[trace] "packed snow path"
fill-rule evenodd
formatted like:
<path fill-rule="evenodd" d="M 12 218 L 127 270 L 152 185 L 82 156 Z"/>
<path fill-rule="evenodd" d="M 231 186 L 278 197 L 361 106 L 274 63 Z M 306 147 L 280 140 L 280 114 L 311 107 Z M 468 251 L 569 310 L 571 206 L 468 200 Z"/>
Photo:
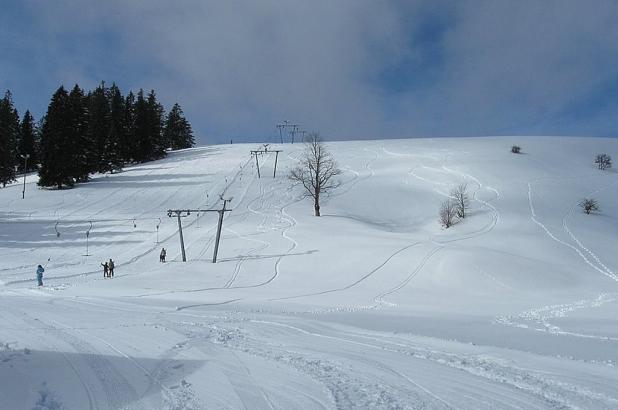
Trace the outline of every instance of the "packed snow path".
<path fill-rule="evenodd" d="M 35 176 L 28 176 L 25 201 L 18 183 L 0 191 L 0 409 L 387 408 L 534 408 L 618 408 L 618 253 L 618 172 L 595 170 L 591 160 L 602 151 L 618 158 L 618 140 L 587 138 L 522 138 L 518 137 L 345 142 L 327 144 L 341 167 L 343 185 L 322 204 L 323 218 L 312 217 L 312 206 L 285 177 L 301 154 L 301 144 L 281 146 L 277 178 L 272 179 L 273 153 L 261 157 L 262 176 L 259 180 L 249 152 L 255 145 L 212 146 L 172 153 L 167 159 L 129 168 L 116 175 L 102 175 L 71 190 L 38 190 Z M 176 219 L 167 217 L 167 208 L 217 209 L 220 194 L 234 198 L 225 219 L 218 264 L 211 264 L 217 213 L 190 214 L 183 222 L 188 263 L 181 262 Z M 471 202 L 470 216 L 446 231 L 436 221 L 439 205 L 459 183 L 467 183 Z M 598 215 L 583 215 L 576 204 L 582 197 L 595 196 L 603 210 Z M 116 263 L 115 279 L 104 279 L 100 264 L 112 257 Z M 37 263 L 45 266 L 44 288 L 36 287 L 35 272 Z M 168 262 L 158 263 L 160 248 L 167 248 Z M 522 145 L 523 155 L 508 152 L 512 144 Z"/>

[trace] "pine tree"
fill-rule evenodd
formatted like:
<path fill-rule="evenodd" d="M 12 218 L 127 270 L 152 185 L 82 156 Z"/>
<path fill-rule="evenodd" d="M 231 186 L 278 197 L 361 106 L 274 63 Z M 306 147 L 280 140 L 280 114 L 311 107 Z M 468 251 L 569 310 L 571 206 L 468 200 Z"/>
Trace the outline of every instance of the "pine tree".
<path fill-rule="evenodd" d="M 109 132 L 106 153 L 106 159 L 112 172 L 122 169 L 123 163 L 123 150 L 121 145 L 124 139 L 126 133 L 125 120 L 125 102 L 119 89 L 114 83 L 109 90 L 108 97 L 110 110 L 109 123 Z"/>
<path fill-rule="evenodd" d="M 193 147 L 195 144 L 191 126 L 184 116 L 183 112 L 178 103 L 175 103 L 167 116 L 164 131 L 164 139 L 167 145 L 174 150 Z"/>
<path fill-rule="evenodd" d="M 125 163 L 134 162 L 136 158 L 135 154 L 137 147 L 135 136 L 135 123 L 136 119 L 135 108 L 135 97 L 132 91 L 130 91 L 125 99 L 124 106 L 124 133 L 121 142 L 121 158 Z"/>
<path fill-rule="evenodd" d="M 137 97 L 134 106 L 135 121 L 134 124 L 134 134 L 135 142 L 134 159 L 138 162 L 143 162 L 149 160 L 149 155 L 152 150 L 150 142 L 148 123 L 149 119 L 147 102 L 145 101 L 143 90 L 141 89 L 137 92 Z"/>
<path fill-rule="evenodd" d="M 11 92 L 7 90 L 4 96 L 0 101 L 0 182 L 4 187 L 6 184 L 15 180 L 15 166 L 18 164 L 17 159 L 17 140 L 19 129 L 19 117 L 17 112 L 13 105 Z"/>
<path fill-rule="evenodd" d="M 151 90 L 147 97 L 148 119 L 148 127 L 152 150 L 148 159 L 153 160 L 161 158 L 165 156 L 166 145 L 165 144 L 163 135 L 164 107 L 157 101 L 155 91 Z"/>
<path fill-rule="evenodd" d="M 94 91 L 89 94 L 88 103 L 88 139 L 94 143 L 94 149 L 89 162 L 89 168 L 91 172 L 97 172 L 104 173 L 113 170 L 109 158 L 110 136 L 109 128 L 110 118 L 110 112 L 106 88 L 103 81 Z"/>
<path fill-rule="evenodd" d="M 69 112 L 69 96 L 62 85 L 53 95 L 45 117 L 41 132 L 41 149 L 40 156 L 41 166 L 39 170 L 39 185 L 44 187 L 55 186 L 59 189 L 64 185 L 73 186 L 74 180 L 71 174 L 73 167 L 71 163 L 75 159 L 71 155 L 70 139 L 66 137 L 71 131 L 71 120 Z"/>
<path fill-rule="evenodd" d="M 154 91 L 151 91 L 145 99 L 143 89 L 140 89 L 135 103 L 135 119 L 134 134 L 136 145 L 134 153 L 134 159 L 139 162 L 143 162 L 162 158 L 165 154 L 165 147 L 162 130 L 163 108 L 158 102 Z"/>
<path fill-rule="evenodd" d="M 93 154 L 94 144 L 90 139 L 88 135 L 88 102 L 83 90 L 76 84 L 69 94 L 67 117 L 69 124 L 69 130 L 66 136 L 68 140 L 69 157 L 73 158 L 71 165 L 71 175 L 76 181 L 85 182 L 88 180 L 91 170 L 90 165 Z"/>
<path fill-rule="evenodd" d="M 46 120 L 46 115 L 44 115 L 36 122 L 34 130 L 35 138 L 35 156 L 37 160 L 37 163 L 40 167 L 41 155 L 42 148 L 41 146 L 42 132 L 43 126 Z"/>
<path fill-rule="evenodd" d="M 29 110 L 28 109 L 25 113 L 20 126 L 19 133 L 18 154 L 21 156 L 28 156 L 27 166 L 27 170 L 31 170 L 36 169 L 36 165 L 38 161 L 36 149 L 36 131 L 34 119 Z"/>

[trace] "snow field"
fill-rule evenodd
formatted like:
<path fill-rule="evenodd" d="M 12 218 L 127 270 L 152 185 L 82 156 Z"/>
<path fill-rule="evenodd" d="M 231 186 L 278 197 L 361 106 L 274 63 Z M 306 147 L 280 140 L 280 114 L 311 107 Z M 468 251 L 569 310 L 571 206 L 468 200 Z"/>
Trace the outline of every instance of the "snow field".
<path fill-rule="evenodd" d="M 591 160 L 601 151 L 617 157 L 618 142 L 612 139 L 511 137 L 336 142 L 327 144 L 343 171 L 343 184 L 322 206 L 323 218 L 312 217 L 312 204 L 284 177 L 301 153 L 301 144 L 282 146 L 277 178 L 272 179 L 273 154 L 260 157 L 263 178 L 259 179 L 249 153 L 253 145 L 214 146 L 180 151 L 161 161 L 131 167 L 116 175 L 96 176 L 92 182 L 62 191 L 36 189 L 34 176 L 29 177 L 24 201 L 19 183 L 0 191 L 0 408 L 149 409 L 220 408 L 618 408 L 618 318 L 618 256 L 615 251 L 618 228 L 618 173 L 595 170 Z M 188 263 L 181 263 L 176 219 L 167 217 L 166 209 L 187 208 L 216 209 L 220 193 L 233 199 L 225 219 L 218 264 L 211 264 L 217 213 L 190 214 L 183 222 Z M 445 231 L 436 219 L 440 202 L 460 183 L 467 183 L 471 201 L 469 217 Z M 576 203 L 587 195 L 599 199 L 601 214 L 583 215 Z M 117 264 L 115 279 L 103 279 L 100 263 L 112 257 Z M 38 263 L 46 264 L 45 287 L 36 288 L 33 274 Z M 158 263 L 160 247 L 168 249 L 168 263 Z M 513 143 L 523 146 L 521 156 L 508 152 Z M 92 221 L 86 257 L 86 234 Z"/>

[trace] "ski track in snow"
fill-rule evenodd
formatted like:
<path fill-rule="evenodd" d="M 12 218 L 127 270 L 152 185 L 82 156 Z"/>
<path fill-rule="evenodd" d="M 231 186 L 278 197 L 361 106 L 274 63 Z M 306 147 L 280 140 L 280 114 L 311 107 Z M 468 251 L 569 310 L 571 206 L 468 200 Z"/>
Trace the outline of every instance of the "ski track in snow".
<path fill-rule="evenodd" d="M 597 335 L 579 332 L 566 331 L 549 321 L 552 319 L 566 317 L 568 313 L 578 310 L 596 308 L 608 303 L 615 303 L 617 294 L 602 293 L 592 299 L 584 299 L 561 304 L 549 305 L 529 309 L 516 315 L 506 316 L 500 316 L 495 319 L 495 323 L 559 335 L 592 339 L 612 341 L 618 341 L 617 337 Z M 618 281 L 618 275 L 601 261 L 599 257 L 590 249 L 582 244 L 578 237 L 574 235 L 568 226 L 567 220 L 572 214 L 578 203 L 573 203 L 562 217 L 562 227 L 564 231 L 575 244 L 575 246 L 559 238 L 543 223 L 538 218 L 533 202 L 533 195 L 532 182 L 528 182 L 528 201 L 531 220 L 543 230 L 546 235 L 556 242 L 574 251 L 585 263 L 596 271 L 615 281 Z M 614 181 L 588 193 L 587 197 L 617 185 L 618 181 Z"/>
<path fill-rule="evenodd" d="M 606 304 L 618 301 L 618 293 L 612 294 L 602 294 L 592 299 L 584 299 L 568 303 L 544 306 L 527 310 L 519 314 L 512 316 L 501 316 L 496 318 L 495 322 L 501 324 L 527 329 L 554 334 L 617 342 L 618 337 L 614 337 L 588 334 L 577 332 L 565 331 L 558 326 L 549 322 L 553 319 L 567 317 L 570 312 L 586 309 L 592 309 L 600 307 Z"/>
<path fill-rule="evenodd" d="M 449 251 L 450 245 L 491 234 L 496 237 L 502 216 L 496 204 L 502 198 L 499 189 L 484 184 L 478 177 L 459 170 L 445 150 L 431 149 L 419 155 L 381 146 L 368 145 L 350 155 L 362 165 L 344 167 L 352 176 L 332 198 L 338 198 L 372 186 L 381 152 L 395 158 L 408 158 L 415 162 L 408 173 L 402 173 L 403 184 L 414 178 L 446 197 L 453 179 L 472 184 L 471 200 L 484 211 L 460 222 L 467 228 L 463 234 L 456 226 L 419 240 L 397 244 L 360 276 L 351 273 L 341 286 L 290 295 L 280 291 L 279 297 L 262 297 L 260 291 L 277 291 L 278 278 L 284 278 L 286 258 L 303 245 L 291 234 L 300 224 L 293 206 L 303 200 L 281 180 L 257 179 L 251 158 L 213 185 L 209 192 L 220 191 L 224 195 L 235 195 L 234 210 L 226 219 L 223 238 L 238 245 L 219 259 L 223 267 L 212 287 L 189 286 L 144 292 L 122 297 L 62 297 L 62 287 L 84 282 L 100 270 L 45 278 L 52 282 L 68 280 L 55 288 L 25 289 L 18 287 L 31 279 L 8 280 L 3 285 L 6 297 L 0 318 L 8 321 L 7 332 L 18 332 L 28 329 L 45 337 L 51 350 L 59 352 L 77 381 L 87 409 L 193 408 L 220 407 L 284 408 L 292 396 L 315 408 L 618 408 L 618 396 L 607 386 L 616 378 L 596 376 L 588 367 L 578 368 L 578 361 L 544 356 L 534 362 L 532 354 L 400 333 L 370 331 L 307 318 L 286 308 L 279 312 L 281 302 L 362 288 L 375 281 L 379 285 L 368 293 L 369 305 L 350 304 L 342 292 L 341 306 L 309 311 L 315 313 L 403 307 L 389 301 L 389 297 L 404 290 L 436 257 Z M 618 337 L 562 329 L 552 322 L 579 310 L 600 308 L 618 301 L 618 293 L 604 292 L 597 296 L 528 309 L 518 314 L 498 316 L 493 323 L 580 339 L 616 343 Z M 562 217 L 563 239 L 542 222 L 534 208 L 532 182 L 528 182 L 528 204 L 532 221 L 551 239 L 606 277 L 618 282 L 614 269 L 576 235 L 568 224 L 576 205 L 572 205 Z M 205 395 L 191 381 L 174 359 L 189 355 L 203 357 L 207 367 L 220 369 L 216 375 L 228 384 L 231 396 L 220 393 Z M 104 217 L 123 202 L 139 197 L 148 188 L 139 188 L 118 201 L 98 210 L 104 198 L 98 199 L 79 193 L 81 204 L 60 217 L 56 203 L 55 217 L 72 225 L 81 214 Z M 133 355 L 144 347 L 139 335 L 139 326 L 151 326 L 163 335 L 170 334 L 182 341 L 165 346 L 157 355 L 154 367 Z M 273 385 L 264 379 L 264 373 L 256 363 L 263 363 L 323 387 L 323 393 L 285 384 L 286 379 L 273 372 Z M 195 261 L 202 261 L 213 244 L 213 226 L 190 238 L 186 247 Z M 119 323 L 73 323 L 76 317 L 63 317 L 63 313 L 73 310 L 117 316 Z M 395 280 L 388 277 L 394 259 L 406 258 L 424 244 L 428 249 L 414 259 L 412 269 Z M 133 218 L 143 220 L 183 191 L 178 188 L 168 190 Z M 140 252 L 118 266 L 130 267 L 157 251 L 159 244 L 140 247 Z M 269 314 L 264 308 L 249 309 L 248 300 L 277 301 Z M 515 290 L 476 264 L 476 270 L 511 292 Z M 62 401 L 64 392 L 57 393 L 45 386 L 40 391 L 43 402 L 47 394 Z M 66 251 L 55 268 L 76 266 Z M 252 264 L 262 256 L 271 270 L 256 270 Z M 167 230 L 162 236 L 162 243 L 174 240 L 178 230 Z M 209 292 L 202 303 L 198 297 L 182 300 L 181 295 Z M 146 276 L 141 271 L 117 275 L 121 279 Z M 30 297 L 37 310 L 21 311 Z M 298 150 L 287 154 L 288 161 L 297 161 Z M 144 175 L 162 171 L 164 162 Z M 199 223 L 199 217 L 183 225 L 188 228 Z M 607 376 L 613 364 L 600 365 Z M 436 179 L 427 178 L 420 170 L 431 171 Z M 617 181 L 597 189 L 593 193 L 613 187 Z M 167 172 L 181 172 L 181 162 Z M 111 243 L 98 249 L 103 252 L 114 247 Z M 173 300 L 156 298 L 165 295 L 175 295 Z M 115 336 L 121 333 L 125 339 L 117 343 Z M 3 267 L 0 272 L 12 272 L 15 268 Z M 111 358 L 122 358 L 122 368 Z M 528 363 L 518 363 L 518 357 L 528 358 Z M 26 270 L 32 268 L 22 263 L 17 269 Z M 203 274 L 208 274 L 210 265 L 205 265 Z M 130 316 L 136 324 L 123 321 Z M 121 195 L 123 188 L 111 192 Z M 4 357 L 0 342 L 0 360 Z M 544 360 L 553 364 L 544 368 Z M 176 380 L 170 375 L 183 374 Z"/>
<path fill-rule="evenodd" d="M 492 231 L 498 222 L 500 216 L 498 211 L 492 204 L 477 197 L 477 193 L 484 188 L 488 189 L 496 195 L 497 200 L 500 196 L 499 192 L 493 187 L 484 187 L 478 179 L 471 175 L 448 168 L 443 164 L 447 161 L 448 155 L 442 161 L 442 172 L 455 175 L 465 180 L 472 180 L 479 188 L 474 191 L 472 199 L 488 209 L 492 213 L 489 223 L 476 231 L 465 235 L 460 235 L 450 239 L 440 240 L 431 237 L 429 241 L 419 241 L 406 245 L 392 253 L 376 267 L 350 284 L 331 289 L 303 294 L 269 299 L 273 301 L 281 301 L 322 295 L 349 290 L 372 276 L 386 266 L 394 257 L 407 250 L 423 243 L 433 243 L 439 246 L 430 250 L 421 260 L 419 264 L 403 281 L 396 286 L 377 295 L 373 299 L 374 304 L 365 306 L 351 306 L 340 308 L 328 309 L 322 312 L 329 313 L 335 311 L 354 311 L 370 309 L 375 309 L 379 307 L 393 307 L 397 305 L 386 301 L 385 297 L 397 292 L 408 284 L 426 265 L 433 255 L 442 249 L 446 244 L 476 237 Z M 438 181 L 432 181 L 422 178 L 418 178 L 425 182 L 435 185 L 449 185 Z M 382 149 L 390 155 L 403 156 L 409 155 L 390 152 Z M 376 174 L 372 169 L 367 178 Z M 429 169 L 436 169 L 426 166 L 420 166 Z M 370 169 L 368 162 L 365 168 Z M 378 152 L 370 151 L 375 153 L 378 159 Z M 311 313 L 318 313 L 318 310 Z"/>
<path fill-rule="evenodd" d="M 580 249 L 587 253 L 594 261 L 597 265 L 611 276 L 616 280 L 618 277 L 610 268 L 606 266 L 594 252 L 582 244 L 582 243 L 572 232 L 569 228 L 567 223 L 568 219 L 572 214 L 578 203 L 574 203 L 563 217 L 562 220 L 562 225 L 564 230 Z M 586 197 L 590 197 L 595 194 L 613 187 L 618 184 L 618 180 L 611 183 L 603 186 L 587 194 Z"/>
<path fill-rule="evenodd" d="M 369 338 L 360 335 L 360 340 L 355 340 L 349 336 L 330 335 L 306 330 L 293 325 L 265 320 L 251 320 L 252 323 L 281 327 L 306 336 L 333 341 L 365 349 L 382 351 L 431 362 L 441 367 L 446 367 L 462 370 L 471 375 L 514 388 L 534 397 L 539 401 L 526 401 L 514 404 L 523 397 L 512 396 L 501 404 L 509 406 L 528 408 L 545 408 L 545 406 L 572 407 L 572 403 L 569 396 L 576 396 L 583 393 L 579 388 L 562 383 L 556 383 L 546 377 L 502 364 L 487 356 L 460 356 L 449 353 L 445 353 L 434 350 L 420 349 L 405 343 L 395 343 L 376 338 Z M 427 406 L 435 408 L 442 404 L 449 408 L 458 408 L 425 387 L 420 383 L 392 369 L 388 369 L 404 379 L 426 394 L 426 397 L 416 396 L 417 400 Z M 618 400 L 591 392 L 585 392 L 586 399 L 605 400 L 611 403 L 618 403 Z M 339 385 L 328 385 L 336 398 L 341 394 Z M 254 349 L 253 354 L 270 356 L 274 354 Z M 341 369 L 341 365 L 327 365 L 321 362 L 319 366 Z M 376 403 L 354 403 L 361 407 L 376 405 Z M 398 407 L 394 398 L 390 398 L 389 407 Z M 337 403 L 349 408 L 351 403 Z M 235 348 L 246 348 L 245 343 Z M 470 388 L 476 390 L 478 385 L 474 384 Z M 360 380 L 356 380 L 351 383 L 360 384 Z M 347 378 L 339 373 L 338 378 Z M 375 388 L 375 386 L 365 386 L 365 388 Z M 383 369 L 383 365 L 376 366 Z"/>
<path fill-rule="evenodd" d="M 489 223 L 478 230 L 471 233 L 444 240 L 439 240 L 432 238 L 428 241 L 418 241 L 404 246 L 391 254 L 376 267 L 350 284 L 335 288 L 322 291 L 290 296 L 268 299 L 272 301 L 281 301 L 323 295 L 331 293 L 340 292 L 353 288 L 370 277 L 383 268 L 396 256 L 409 249 L 425 243 L 433 243 L 439 246 L 432 249 L 422 258 L 420 262 L 402 282 L 390 289 L 375 296 L 371 305 L 339 307 L 318 311 L 314 311 L 310 313 L 330 313 L 336 311 L 344 311 L 351 312 L 360 310 L 375 309 L 381 307 L 395 307 L 396 304 L 386 301 L 384 298 L 404 288 L 426 265 L 433 255 L 442 249 L 446 244 L 476 237 L 491 232 L 499 221 L 499 212 L 492 204 L 477 197 L 477 193 L 484 188 L 494 193 L 497 200 L 500 196 L 499 192 L 493 187 L 485 187 L 478 179 L 471 175 L 447 168 L 444 164 L 447 160 L 448 156 L 443 159 L 442 169 L 444 173 L 455 175 L 465 180 L 472 180 L 479 188 L 474 191 L 472 199 L 488 209 L 492 213 Z M 422 178 L 418 178 L 425 182 L 435 185 L 449 185 L 438 181 L 432 181 Z M 409 155 L 388 151 L 382 150 L 393 156 L 407 156 Z M 372 169 L 367 178 L 376 174 Z M 426 166 L 420 166 L 429 169 L 436 169 Z M 378 157 L 378 152 L 370 151 L 376 153 L 376 161 Z M 370 169 L 368 162 L 366 168 Z"/>
<path fill-rule="evenodd" d="M 553 233 L 537 217 L 533 203 L 533 192 L 531 183 L 528 183 L 528 195 L 530 212 L 532 221 L 536 224 L 553 240 L 573 250 L 581 257 L 584 262 L 596 271 L 604 275 L 613 280 L 618 282 L 618 276 L 612 272 L 602 268 L 592 261 L 577 247 L 560 239 Z M 591 252 L 589 252 L 590 256 Z"/>

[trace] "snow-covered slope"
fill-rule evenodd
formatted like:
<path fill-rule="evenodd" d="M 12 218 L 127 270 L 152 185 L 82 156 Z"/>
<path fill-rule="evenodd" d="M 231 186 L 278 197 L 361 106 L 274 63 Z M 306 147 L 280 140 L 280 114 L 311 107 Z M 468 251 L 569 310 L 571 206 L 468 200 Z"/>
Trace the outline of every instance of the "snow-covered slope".
<path fill-rule="evenodd" d="M 120 174 L 100 176 L 71 190 L 40 190 L 29 176 L 24 201 L 18 183 L 0 191 L 0 409 L 368 408 L 618 408 L 618 378 L 618 172 L 596 170 L 591 160 L 600 151 L 618 158 L 618 140 L 587 138 L 533 138 L 511 137 L 344 142 L 328 144 L 343 171 L 343 185 L 322 205 L 323 217 L 312 217 L 312 206 L 284 177 L 301 153 L 302 145 L 284 145 L 276 178 L 272 178 L 274 153 L 261 157 L 261 180 L 248 153 L 255 145 L 212 146 L 172 153 L 167 159 L 129 168 Z M 217 213 L 193 213 L 182 220 L 188 261 L 181 262 L 177 222 L 166 213 L 169 208 L 217 209 L 219 194 L 234 198 L 225 219 L 218 264 L 211 263 Z M 446 231 L 438 224 L 437 211 L 450 189 L 466 182 L 472 199 L 469 217 Z M 576 205 L 582 197 L 596 197 L 602 209 L 598 215 L 584 215 Z M 100 264 L 112 257 L 116 262 L 115 279 L 104 279 Z M 46 265 L 44 288 L 36 287 L 35 270 L 38 263 Z M 161 246 L 168 250 L 168 263 L 158 263 Z M 522 155 L 510 154 L 511 144 L 522 145 Z"/>

